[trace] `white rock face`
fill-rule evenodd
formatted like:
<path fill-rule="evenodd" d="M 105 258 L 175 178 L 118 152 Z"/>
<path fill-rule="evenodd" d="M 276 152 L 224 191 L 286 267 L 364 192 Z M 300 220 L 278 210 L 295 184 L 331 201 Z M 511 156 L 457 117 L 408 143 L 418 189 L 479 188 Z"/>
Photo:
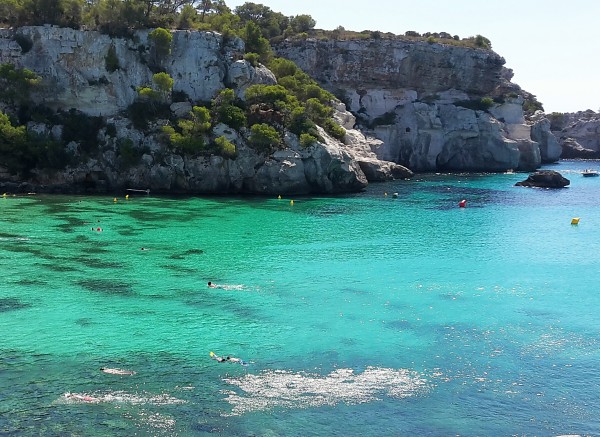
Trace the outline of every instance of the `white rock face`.
<path fill-rule="evenodd" d="M 531 125 L 525 122 L 522 98 L 514 95 L 520 88 L 510 83 L 511 74 L 503 68 L 504 60 L 492 51 L 394 39 L 389 40 L 325 41 L 284 42 L 276 47 L 277 53 L 292 60 L 329 90 L 342 97 L 357 118 L 357 124 L 365 133 L 382 141 L 371 149 L 379 159 L 397 163 L 416 171 L 480 171 L 533 170 L 540 166 L 543 159 L 548 162 L 558 159 L 553 136 L 545 124 L 537 125 L 534 140 Z M 487 112 L 467 108 L 468 104 L 475 105 L 482 97 L 504 97 L 504 104 L 495 103 Z"/>
<path fill-rule="evenodd" d="M 551 131 L 551 123 L 543 112 L 538 111 L 528 120 L 531 126 L 531 138 L 539 144 L 540 154 L 541 161 L 550 163 L 558 161 L 562 153 L 562 148 L 557 138 Z M 600 136 L 600 129 L 599 132 L 599 138 Z"/>
<path fill-rule="evenodd" d="M 247 61 L 243 60 L 238 60 L 229 66 L 226 81 L 236 89 L 236 94 L 239 98 L 244 99 L 244 91 L 250 86 L 254 84 L 275 85 L 277 81 L 273 73 L 262 65 L 254 67 Z"/>
<path fill-rule="evenodd" d="M 75 108 L 89 115 L 112 116 L 128 107 L 137 97 L 137 88 L 141 86 L 151 86 L 153 74 L 148 65 L 151 57 L 151 42 L 148 37 L 149 30 L 137 31 L 131 39 L 110 37 L 94 31 L 82 31 L 51 26 L 31 26 L 15 29 L 0 29 L 0 63 L 10 62 L 19 68 L 28 68 L 43 77 L 44 91 L 34 97 L 35 101 L 56 109 Z M 224 88 L 224 81 L 238 51 L 243 51 L 241 40 L 235 40 L 224 48 L 221 34 L 211 32 L 173 31 L 171 54 L 160 60 L 161 67 L 174 79 L 173 90 L 183 92 L 193 101 L 208 101 L 220 90 Z M 264 83 L 275 80 L 262 70 L 248 68 L 241 71 L 237 68 L 236 81 L 246 87 L 254 83 Z M 115 51 L 119 68 L 112 72 L 106 69 L 106 58 L 111 48 Z M 24 52 L 15 39 L 16 35 L 32 44 L 30 49 Z"/>

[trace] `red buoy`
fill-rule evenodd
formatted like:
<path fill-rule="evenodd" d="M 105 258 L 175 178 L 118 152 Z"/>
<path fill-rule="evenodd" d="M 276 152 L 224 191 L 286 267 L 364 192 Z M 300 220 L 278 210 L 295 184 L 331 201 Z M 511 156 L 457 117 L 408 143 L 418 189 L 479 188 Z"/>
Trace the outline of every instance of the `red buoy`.
<path fill-rule="evenodd" d="M 459 207 L 464 208 L 466 207 L 466 203 L 467 201 L 463 199 L 463 201 L 462 199 L 459 203 Z"/>

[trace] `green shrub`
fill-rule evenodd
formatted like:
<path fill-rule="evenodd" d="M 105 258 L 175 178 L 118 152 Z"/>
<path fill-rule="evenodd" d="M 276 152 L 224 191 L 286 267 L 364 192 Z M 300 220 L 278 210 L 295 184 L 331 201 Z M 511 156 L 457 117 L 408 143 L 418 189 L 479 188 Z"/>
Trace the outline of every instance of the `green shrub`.
<path fill-rule="evenodd" d="M 474 41 L 476 47 L 487 49 L 491 49 L 492 45 L 489 39 L 481 35 L 476 35 Z"/>
<path fill-rule="evenodd" d="M 71 157 L 67 154 L 63 143 L 50 138 L 29 133 L 24 125 L 19 125 L 11 121 L 9 117 L 0 111 L 0 162 L 13 174 L 20 174 L 25 178 L 33 168 L 61 169 L 71 162 Z"/>
<path fill-rule="evenodd" d="M 258 25 L 252 21 L 248 21 L 245 27 L 241 33 L 241 36 L 245 43 L 245 48 L 247 53 L 257 53 L 259 56 L 262 63 L 266 64 L 272 56 L 272 51 L 268 40 L 262 35 L 262 31 Z"/>
<path fill-rule="evenodd" d="M 256 53 L 250 52 L 251 53 L 246 53 L 244 56 L 244 60 L 245 60 L 250 63 L 253 67 L 257 67 L 259 65 L 260 61 L 260 55 Z"/>
<path fill-rule="evenodd" d="M 35 88 L 39 86 L 41 82 L 41 78 L 34 72 L 24 68 L 18 69 L 12 64 L 6 63 L 0 65 L 0 99 L 13 103 L 23 104 L 29 100 L 30 92 Z"/>
<path fill-rule="evenodd" d="M 63 169 L 73 161 L 73 156 L 68 154 L 62 142 L 53 139 L 42 137 L 33 137 L 29 136 L 29 154 L 35 157 L 35 167 L 39 168 L 56 169 L 54 170 Z"/>
<path fill-rule="evenodd" d="M 220 136 L 215 139 L 215 144 L 217 148 L 218 153 L 227 158 L 234 158 L 237 153 L 235 144 L 227 140 L 225 136 Z"/>
<path fill-rule="evenodd" d="M 323 127 L 328 134 L 340 141 L 344 140 L 346 133 L 345 129 L 335 122 L 333 119 L 329 118 L 324 122 Z"/>
<path fill-rule="evenodd" d="M 142 131 L 148 129 L 148 121 L 160 118 L 168 118 L 171 114 L 169 105 L 156 101 L 151 104 L 147 101 L 141 100 L 136 100 L 128 108 L 128 117 L 132 122 L 135 128 Z"/>
<path fill-rule="evenodd" d="M 90 153 L 96 152 L 98 145 L 97 139 L 99 130 L 105 125 L 105 120 L 101 117 L 90 116 L 74 109 L 70 109 L 67 113 L 61 113 L 63 127 L 62 134 L 62 140 L 66 143 L 73 141 L 79 143 L 83 151 Z"/>
<path fill-rule="evenodd" d="M 26 130 L 25 126 L 14 126 L 7 114 L 0 112 L 0 146 L 4 147 L 14 144 L 18 146 L 24 143 L 26 136 Z"/>
<path fill-rule="evenodd" d="M 523 109 L 526 115 L 533 115 L 536 111 L 540 110 L 543 111 L 544 109 L 542 103 L 538 101 L 534 95 L 528 95 L 523 104 Z"/>
<path fill-rule="evenodd" d="M 267 124 L 262 123 L 260 124 L 255 124 L 251 126 L 251 135 L 249 140 L 250 145 L 261 152 L 271 152 L 274 148 L 280 144 L 280 138 L 278 132 L 272 127 Z"/>
<path fill-rule="evenodd" d="M 174 80 L 170 76 L 170 75 L 164 72 L 160 72 L 153 75 L 153 81 L 156 86 L 157 90 L 165 101 L 168 99 L 172 90 L 174 84 Z"/>
<path fill-rule="evenodd" d="M 294 109 L 291 113 L 289 117 L 289 121 L 288 128 L 291 132 L 299 136 L 305 133 L 310 135 L 318 139 L 320 139 L 316 125 L 314 121 L 309 118 L 304 107 L 299 107 Z"/>
<path fill-rule="evenodd" d="M 218 121 L 227 125 L 234 129 L 238 130 L 247 125 L 247 119 L 244 111 L 238 107 L 233 105 L 227 104 L 228 105 L 223 105 L 218 109 L 217 116 Z"/>
<path fill-rule="evenodd" d="M 565 128 L 565 123 L 568 119 L 566 115 L 566 114 L 558 112 L 553 112 L 551 113 L 546 115 L 546 116 L 550 121 L 551 125 L 550 126 L 550 130 L 553 131 L 559 131 Z"/>
<path fill-rule="evenodd" d="M 454 105 L 477 111 L 488 111 L 490 107 L 494 105 L 494 100 L 490 97 L 486 97 L 479 99 L 458 101 L 454 102 Z"/>
<path fill-rule="evenodd" d="M 332 108 L 323 104 L 316 98 L 311 98 L 306 101 L 305 105 L 306 111 L 307 116 L 311 119 L 316 123 L 320 125 L 324 124 L 328 118 L 330 118 L 333 112 Z"/>
<path fill-rule="evenodd" d="M 121 169 L 126 169 L 138 164 L 143 154 L 143 150 L 136 148 L 132 140 L 128 138 L 119 138 L 117 141 L 117 146 Z"/>
<path fill-rule="evenodd" d="M 306 133 L 304 133 L 300 135 L 300 142 L 301 146 L 306 148 L 309 147 L 318 142 L 318 139 L 314 136 L 310 134 Z"/>
<path fill-rule="evenodd" d="M 492 107 L 494 103 L 494 99 L 490 97 L 484 97 L 481 99 L 481 103 L 484 108 L 488 109 Z"/>
<path fill-rule="evenodd" d="M 172 33 L 168 30 L 160 27 L 155 29 L 148 34 L 149 39 L 153 42 L 154 48 L 156 50 L 156 54 L 162 58 L 167 56 L 171 53 Z"/>
<path fill-rule="evenodd" d="M 185 136 L 178 132 L 171 126 L 163 126 L 162 130 L 171 146 L 183 153 L 194 155 L 205 151 L 205 144 L 203 136 Z"/>
<path fill-rule="evenodd" d="M 114 45 L 111 45 L 108 50 L 107 54 L 105 58 L 105 67 L 107 71 L 112 73 L 113 72 L 120 68 L 119 62 Z"/>
<path fill-rule="evenodd" d="M 155 90 L 149 87 L 140 87 L 137 89 L 139 97 L 143 100 L 150 101 L 156 101 L 160 100 L 160 93 L 159 93 Z"/>
<path fill-rule="evenodd" d="M 280 85 L 267 85 L 258 84 L 250 86 L 246 89 L 245 94 L 247 104 L 250 105 L 257 103 L 266 104 L 274 106 L 276 102 L 290 102 L 293 96 L 283 87 Z"/>
<path fill-rule="evenodd" d="M 194 106 L 189 114 L 189 119 L 182 119 L 177 121 L 177 130 L 171 126 L 163 126 L 162 131 L 170 145 L 184 153 L 193 154 L 197 154 L 206 150 L 206 146 L 204 136 L 211 128 L 210 117 L 210 111 L 205 107 Z"/>

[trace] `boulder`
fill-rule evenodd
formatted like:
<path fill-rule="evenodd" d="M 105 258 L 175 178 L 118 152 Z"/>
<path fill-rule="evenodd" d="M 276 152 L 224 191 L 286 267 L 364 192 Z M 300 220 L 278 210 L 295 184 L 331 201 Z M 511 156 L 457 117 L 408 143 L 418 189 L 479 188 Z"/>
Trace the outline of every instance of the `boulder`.
<path fill-rule="evenodd" d="M 541 170 L 530 175 L 526 180 L 516 183 L 515 186 L 533 187 L 544 188 L 563 188 L 570 184 L 570 181 L 562 176 L 560 173 L 552 170 Z"/>

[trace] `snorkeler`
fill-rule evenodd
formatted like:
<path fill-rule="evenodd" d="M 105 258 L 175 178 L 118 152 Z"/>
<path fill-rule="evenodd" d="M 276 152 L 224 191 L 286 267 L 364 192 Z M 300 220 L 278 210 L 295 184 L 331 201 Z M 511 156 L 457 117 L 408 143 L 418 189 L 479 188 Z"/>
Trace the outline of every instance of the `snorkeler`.
<path fill-rule="evenodd" d="M 109 374 L 124 375 L 135 375 L 136 373 L 135 371 L 113 368 L 107 368 L 101 367 L 100 370 L 105 373 Z"/>
<path fill-rule="evenodd" d="M 76 401 L 91 403 L 97 403 L 101 401 L 101 399 L 92 396 L 73 393 L 68 392 L 64 394 L 65 399 Z"/>
<path fill-rule="evenodd" d="M 248 363 L 239 358 L 235 357 L 228 356 L 224 357 L 216 355 L 215 353 L 211 351 L 210 353 L 210 357 L 215 360 L 219 362 L 231 362 L 238 363 L 243 366 L 247 366 L 249 364 Z"/>

